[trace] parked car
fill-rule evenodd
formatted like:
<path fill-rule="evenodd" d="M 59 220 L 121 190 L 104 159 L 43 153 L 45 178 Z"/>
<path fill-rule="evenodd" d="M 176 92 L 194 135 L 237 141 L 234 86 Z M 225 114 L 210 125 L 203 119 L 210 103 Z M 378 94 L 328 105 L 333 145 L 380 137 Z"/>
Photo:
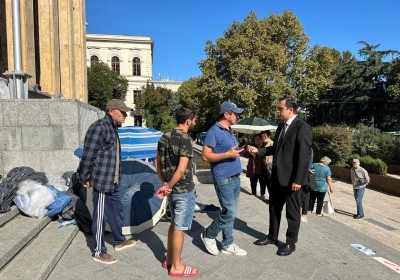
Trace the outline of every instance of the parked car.
<path fill-rule="evenodd" d="M 198 134 L 196 140 L 196 144 L 201 145 L 203 145 L 204 138 L 206 137 L 207 132 L 202 132 Z"/>

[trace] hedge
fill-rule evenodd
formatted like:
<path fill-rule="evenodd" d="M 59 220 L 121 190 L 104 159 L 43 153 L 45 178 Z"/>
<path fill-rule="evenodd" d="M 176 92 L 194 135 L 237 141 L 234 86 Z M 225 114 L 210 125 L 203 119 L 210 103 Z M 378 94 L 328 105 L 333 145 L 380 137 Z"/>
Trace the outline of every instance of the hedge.
<path fill-rule="evenodd" d="M 349 167 L 353 166 L 352 165 L 352 160 L 356 158 L 360 160 L 360 166 L 361 166 L 366 169 L 369 173 L 386 176 L 387 174 L 387 165 L 380 159 L 373 159 L 372 157 L 368 156 L 363 157 L 356 154 L 354 154 L 349 157 L 347 161 Z"/>

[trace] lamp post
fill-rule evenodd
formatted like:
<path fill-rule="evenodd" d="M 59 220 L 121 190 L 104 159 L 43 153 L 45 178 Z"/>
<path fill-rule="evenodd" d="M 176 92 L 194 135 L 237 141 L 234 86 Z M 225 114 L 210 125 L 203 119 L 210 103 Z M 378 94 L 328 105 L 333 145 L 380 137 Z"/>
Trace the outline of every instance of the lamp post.
<path fill-rule="evenodd" d="M 21 41 L 20 8 L 20 0 L 12 0 L 12 16 L 13 38 L 14 70 L 10 72 L 5 71 L 4 75 L 8 77 L 9 83 L 10 97 L 14 99 L 28 99 L 28 80 L 31 76 L 25 73 L 22 69 L 22 52 Z"/>

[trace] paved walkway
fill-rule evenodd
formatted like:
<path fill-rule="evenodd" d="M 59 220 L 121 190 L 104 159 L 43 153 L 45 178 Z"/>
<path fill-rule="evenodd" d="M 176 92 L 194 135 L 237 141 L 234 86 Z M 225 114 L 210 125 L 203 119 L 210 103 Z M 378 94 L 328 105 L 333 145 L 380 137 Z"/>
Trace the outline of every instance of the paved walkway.
<path fill-rule="evenodd" d="M 383 258 L 394 264 L 400 265 L 400 198 L 387 195 L 368 189 L 365 196 L 365 219 L 355 220 L 351 217 L 355 211 L 355 204 L 350 184 L 334 180 L 333 202 L 337 211 L 336 216 L 319 218 L 311 213 L 307 223 L 302 223 L 296 252 L 287 257 L 276 256 L 277 247 L 273 245 L 262 247 L 252 245 L 253 241 L 264 236 L 268 226 L 268 209 L 266 204 L 250 194 L 249 179 L 242 175 L 242 190 L 234 234 L 236 243 L 248 251 L 248 255 L 243 257 L 220 254 L 214 257 L 206 252 L 199 235 L 217 214 L 213 212 L 197 212 L 191 229 L 187 234 L 183 255 L 186 263 L 199 269 L 198 279 L 357 279 L 400 279 L 400 274 L 374 259 L 374 257 Z M 168 221 L 161 221 L 152 229 L 131 237 L 139 241 L 136 246 L 117 253 L 113 248 L 110 234 L 107 235 L 109 252 L 116 255 L 119 261 L 115 264 L 106 266 L 93 261 L 91 257 L 90 248 L 94 246 L 91 236 L 85 236 L 80 231 L 51 274 L 49 279 L 158 279 L 169 279 L 166 269 L 161 268 L 161 262 L 165 259 Z M 219 205 L 212 184 L 204 184 L 196 183 L 198 195 L 197 201 L 200 206 L 210 204 Z M 286 221 L 283 217 L 279 239 L 281 247 L 285 241 Z M 351 244 L 359 244 L 365 247 L 364 252 L 354 248 Z M 374 255 L 366 255 L 367 249 L 373 250 Z"/>

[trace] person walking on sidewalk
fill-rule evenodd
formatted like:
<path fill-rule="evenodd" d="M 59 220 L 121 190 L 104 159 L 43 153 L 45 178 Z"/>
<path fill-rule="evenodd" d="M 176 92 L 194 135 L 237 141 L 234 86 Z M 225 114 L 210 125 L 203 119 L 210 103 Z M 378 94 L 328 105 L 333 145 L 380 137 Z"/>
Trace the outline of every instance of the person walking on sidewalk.
<path fill-rule="evenodd" d="M 245 110 L 237 107 L 233 102 L 223 102 L 220 106 L 219 120 L 210 128 L 204 140 L 202 155 L 204 160 L 210 163 L 216 193 L 222 209 L 219 214 L 201 235 L 204 244 L 208 252 L 216 256 L 219 252 L 215 240 L 218 234 L 222 231 L 222 247 L 221 252 L 225 254 L 239 255 L 243 256 L 248 254 L 242 249 L 234 243 L 233 230 L 234 221 L 236 216 L 241 187 L 239 177 L 242 169 L 239 157 L 243 149 L 238 149 L 238 142 L 230 127 L 237 122 L 239 115 Z"/>
<path fill-rule="evenodd" d="M 311 155 L 311 148 L 312 138 L 311 127 L 297 116 L 298 105 L 294 99 L 286 97 L 279 99 L 277 110 L 278 115 L 283 122 L 277 127 L 276 135 L 279 137 L 272 147 L 262 148 L 248 147 L 249 152 L 258 152 L 259 156 L 273 155 L 272 180 L 270 191 L 269 213 L 270 217 L 269 233 L 266 238 L 255 241 L 254 244 L 262 246 L 272 244 L 277 244 L 278 235 L 283 207 L 286 203 L 286 216 L 288 223 L 288 228 L 286 234 L 286 243 L 283 248 L 279 249 L 276 253 L 280 256 L 287 256 L 296 250 L 295 243 L 297 242 L 300 225 L 301 186 L 307 184 L 308 178 L 307 174 Z"/>
<path fill-rule="evenodd" d="M 323 217 L 322 210 L 323 205 L 325 196 L 327 191 L 333 194 L 332 181 L 331 177 L 332 175 L 329 165 L 332 160 L 326 156 L 325 156 L 320 159 L 319 163 L 313 163 L 311 168 L 314 172 L 317 184 L 316 188 L 310 192 L 309 211 L 313 211 L 315 202 L 317 199 L 316 214 L 317 217 Z"/>
<path fill-rule="evenodd" d="M 160 139 L 158 143 L 156 162 L 157 172 L 163 185 L 156 191 L 156 196 L 161 199 L 168 195 L 168 201 L 171 217 L 171 223 L 168 232 L 167 255 L 162 267 L 169 269 L 169 276 L 174 277 L 193 277 L 198 273 L 197 269 L 182 264 L 182 252 L 186 230 L 190 230 L 192 223 L 193 215 L 195 207 L 195 185 L 193 181 L 193 151 L 192 140 L 188 133 L 196 124 L 196 116 L 191 109 L 181 108 L 175 111 L 175 117 L 177 124 L 176 128 L 165 133 Z"/>
<path fill-rule="evenodd" d="M 356 202 L 357 210 L 357 214 L 352 217 L 355 219 L 359 219 L 364 217 L 364 214 L 362 202 L 366 187 L 367 184 L 369 184 L 370 180 L 368 173 L 365 169 L 360 166 L 360 162 L 359 159 L 353 159 L 352 164 L 354 165 L 351 169 L 351 178 L 353 186 L 354 197 Z"/>
<path fill-rule="evenodd" d="M 106 106 L 106 113 L 105 117 L 94 122 L 89 128 L 85 136 L 83 152 L 78 171 L 80 180 L 85 188 L 93 187 L 93 214 L 92 233 L 95 240 L 94 260 L 104 264 L 111 264 L 117 261 L 116 257 L 109 254 L 105 245 L 104 236 L 106 221 L 110 226 L 115 243 L 115 250 L 119 251 L 135 245 L 136 241 L 126 239 L 122 232 L 122 223 L 123 209 L 119 193 L 119 189 L 121 153 L 119 138 L 117 131 L 118 125 L 124 123 L 128 111 L 134 110 L 126 106 L 122 100 L 116 99 L 110 99 Z"/>

